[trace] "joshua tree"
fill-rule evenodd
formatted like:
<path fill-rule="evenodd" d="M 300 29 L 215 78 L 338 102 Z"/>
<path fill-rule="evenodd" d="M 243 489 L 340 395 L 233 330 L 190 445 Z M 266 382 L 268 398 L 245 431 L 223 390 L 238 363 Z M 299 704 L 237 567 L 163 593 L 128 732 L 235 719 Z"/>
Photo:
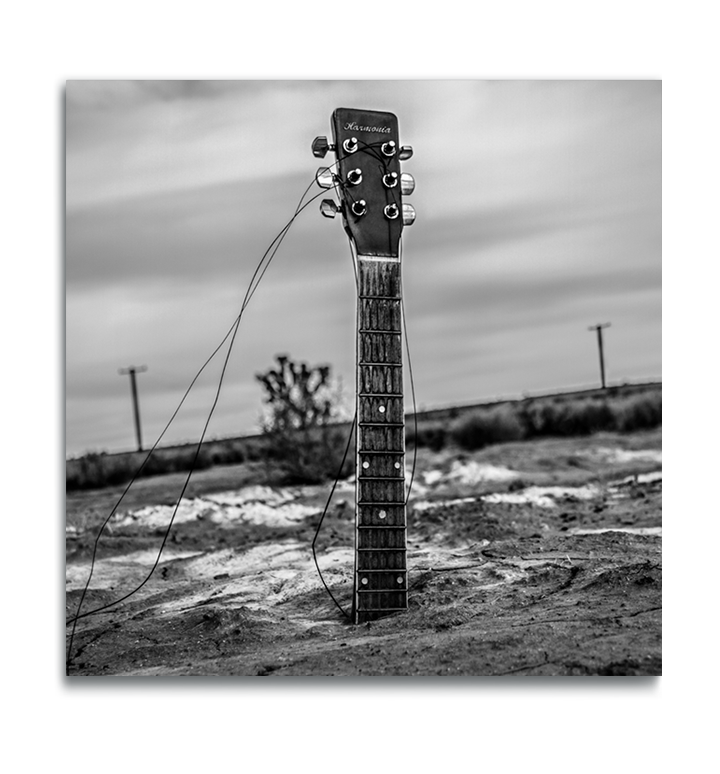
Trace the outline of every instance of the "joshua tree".
<path fill-rule="evenodd" d="M 338 389 L 332 386 L 330 365 L 310 367 L 304 362 L 295 363 L 287 355 L 277 355 L 277 367 L 255 376 L 266 392 L 267 411 L 262 421 L 262 430 L 270 436 L 272 444 L 269 457 L 280 465 L 285 474 L 293 481 L 317 482 L 337 474 L 343 451 L 347 440 L 334 422 L 339 418 L 339 400 Z"/>

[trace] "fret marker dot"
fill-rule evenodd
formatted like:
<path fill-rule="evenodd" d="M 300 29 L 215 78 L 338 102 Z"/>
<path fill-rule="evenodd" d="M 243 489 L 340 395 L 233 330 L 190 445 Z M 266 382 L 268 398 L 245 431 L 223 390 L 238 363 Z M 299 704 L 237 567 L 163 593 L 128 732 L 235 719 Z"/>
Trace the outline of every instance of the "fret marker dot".
<path fill-rule="evenodd" d="M 368 579 L 369 578 L 365 577 L 361 579 L 361 584 L 363 585 L 367 585 L 368 583 Z"/>
<path fill-rule="evenodd" d="M 403 582 L 403 578 L 400 576 L 398 576 L 397 579 L 396 578 L 398 584 L 402 584 Z"/>
<path fill-rule="evenodd" d="M 385 510 L 381 510 L 378 515 L 380 519 L 385 519 L 387 515 L 386 511 Z"/>
<path fill-rule="evenodd" d="M 396 470 L 397 469 L 400 469 L 401 466 L 399 462 L 395 462 L 394 466 Z"/>
<path fill-rule="evenodd" d="M 379 408 L 379 412 L 381 413 L 385 413 L 385 406 L 381 405 Z"/>
<path fill-rule="evenodd" d="M 364 461 L 366 462 L 363 462 L 362 466 L 364 469 L 368 469 L 370 467 L 370 463 L 368 461 Z"/>

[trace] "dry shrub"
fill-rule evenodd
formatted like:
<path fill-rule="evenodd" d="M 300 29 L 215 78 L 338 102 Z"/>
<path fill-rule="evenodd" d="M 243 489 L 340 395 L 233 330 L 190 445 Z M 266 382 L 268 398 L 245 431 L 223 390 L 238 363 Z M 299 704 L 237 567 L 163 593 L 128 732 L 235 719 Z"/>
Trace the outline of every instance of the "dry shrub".
<path fill-rule="evenodd" d="M 479 449 L 491 444 L 501 442 L 519 440 L 524 437 L 525 430 L 516 412 L 508 406 L 502 406 L 484 411 L 475 411 L 454 421 L 450 428 L 450 435 L 453 441 L 462 448 L 469 450 Z"/>
<path fill-rule="evenodd" d="M 343 463 L 343 457 L 348 446 L 348 436 L 350 429 L 346 424 L 309 429 L 268 433 L 269 443 L 264 457 L 268 467 L 268 477 L 284 484 L 317 484 L 333 479 L 339 474 L 340 478 L 349 476 L 353 473 L 355 463 L 353 451 L 354 445 L 351 439 L 348 452 Z"/>
<path fill-rule="evenodd" d="M 587 435 L 602 431 L 613 430 L 615 426 L 615 418 L 612 410 L 606 401 L 589 400 L 572 402 L 565 407 L 565 411 L 560 414 L 557 435 L 568 436 L 574 436 Z"/>
<path fill-rule="evenodd" d="M 180 449 L 155 450 L 143 465 L 148 452 L 139 452 L 122 454 L 90 453 L 78 458 L 66 461 L 66 491 L 116 486 L 127 483 L 135 477 L 144 477 L 209 468 L 213 463 L 211 455 L 206 449 L 202 447 L 196 459 L 197 445 Z"/>
<path fill-rule="evenodd" d="M 406 445 L 411 445 L 419 447 L 426 447 L 434 451 L 439 451 L 443 449 L 446 443 L 448 432 L 447 423 L 436 421 L 418 421 L 416 428 L 414 420 L 411 420 L 406 423 Z"/>
<path fill-rule="evenodd" d="M 134 471 L 131 460 L 124 457 L 116 457 L 103 453 L 91 452 L 79 458 L 66 461 L 66 489 L 71 490 L 97 488 L 120 484 L 128 480 Z"/>
<path fill-rule="evenodd" d="M 558 436 L 565 437 L 591 434 L 597 432 L 616 429 L 615 414 L 609 403 L 604 400 L 582 399 L 567 401 L 545 401 L 526 404 L 521 411 L 521 417 L 528 437 L 549 436 Z"/>
<path fill-rule="evenodd" d="M 650 429 L 660 426 L 662 422 L 662 393 L 658 391 L 650 393 L 626 398 L 618 402 L 615 407 L 616 423 L 617 429 L 623 432 L 630 432 L 635 430 Z"/>

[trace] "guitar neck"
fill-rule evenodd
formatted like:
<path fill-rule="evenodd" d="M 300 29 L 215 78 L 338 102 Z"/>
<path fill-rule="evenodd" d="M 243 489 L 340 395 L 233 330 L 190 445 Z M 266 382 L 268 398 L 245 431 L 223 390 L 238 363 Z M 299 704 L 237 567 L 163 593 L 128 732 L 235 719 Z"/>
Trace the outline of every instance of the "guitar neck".
<path fill-rule="evenodd" d="M 356 623 L 373 620 L 391 612 L 407 609 L 406 524 L 405 491 L 405 442 L 402 355 L 401 265 L 398 258 L 358 255 L 357 356 L 357 484 L 354 618 Z"/>

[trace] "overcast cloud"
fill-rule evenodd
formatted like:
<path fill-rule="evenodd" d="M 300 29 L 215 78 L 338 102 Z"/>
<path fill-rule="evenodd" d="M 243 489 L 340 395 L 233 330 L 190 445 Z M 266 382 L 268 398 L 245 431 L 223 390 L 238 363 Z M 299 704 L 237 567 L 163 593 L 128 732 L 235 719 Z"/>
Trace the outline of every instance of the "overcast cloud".
<path fill-rule="evenodd" d="M 66 94 L 66 432 L 68 453 L 133 448 L 134 436 L 128 379 L 117 374 L 120 367 L 146 364 L 149 371 L 138 376 L 144 438 L 149 445 L 163 428 L 193 376 L 232 325 L 257 262 L 293 212 L 318 165 L 309 148 L 316 134 L 330 134 L 330 115 L 337 106 L 389 110 L 398 115 L 402 142 L 414 145 L 416 155 L 402 167 L 416 177 L 416 223 L 404 231 L 403 252 L 407 321 L 418 404 L 427 407 L 598 384 L 597 349 L 588 325 L 612 321 L 606 333 L 606 362 L 609 381 L 661 378 L 661 86 L 659 81 L 442 81 L 68 82 Z M 243 319 L 211 435 L 226 436 L 256 431 L 262 393 L 254 378 L 280 351 L 314 363 L 329 362 L 348 387 L 354 380 L 354 283 L 347 239 L 338 221 L 324 220 L 312 203 L 291 228 Z M 197 440 L 212 402 L 219 362 L 202 378 L 165 441 Z"/>

